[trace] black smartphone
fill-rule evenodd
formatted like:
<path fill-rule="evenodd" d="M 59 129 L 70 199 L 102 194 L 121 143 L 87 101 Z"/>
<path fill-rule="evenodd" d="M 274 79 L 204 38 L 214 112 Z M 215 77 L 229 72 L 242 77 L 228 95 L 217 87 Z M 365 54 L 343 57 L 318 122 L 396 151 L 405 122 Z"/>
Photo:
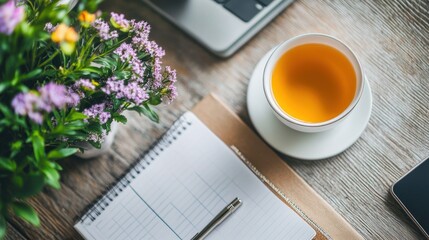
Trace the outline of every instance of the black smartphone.
<path fill-rule="evenodd" d="M 396 200 L 415 223 L 423 233 L 429 240 L 429 158 L 427 158 L 412 169 L 391 186 L 391 193 Z"/>

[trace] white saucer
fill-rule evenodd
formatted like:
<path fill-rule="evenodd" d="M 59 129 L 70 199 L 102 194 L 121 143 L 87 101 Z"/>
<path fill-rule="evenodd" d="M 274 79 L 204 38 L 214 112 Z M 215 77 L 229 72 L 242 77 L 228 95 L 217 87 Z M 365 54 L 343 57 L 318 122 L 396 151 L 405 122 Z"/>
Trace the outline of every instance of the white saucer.
<path fill-rule="evenodd" d="M 248 88 L 247 97 L 247 106 L 251 121 L 258 132 L 267 143 L 280 152 L 291 157 L 306 160 L 316 160 L 328 158 L 338 154 L 342 152 L 352 145 L 360 136 L 366 127 L 370 118 L 372 106 L 372 98 L 370 86 L 366 78 L 363 93 L 359 102 L 347 118 L 339 125 L 332 129 L 323 132 L 315 133 L 306 133 L 296 131 L 286 126 L 279 121 L 273 113 L 265 97 L 262 83 L 264 66 L 270 56 L 270 51 L 259 61 L 251 77 Z"/>

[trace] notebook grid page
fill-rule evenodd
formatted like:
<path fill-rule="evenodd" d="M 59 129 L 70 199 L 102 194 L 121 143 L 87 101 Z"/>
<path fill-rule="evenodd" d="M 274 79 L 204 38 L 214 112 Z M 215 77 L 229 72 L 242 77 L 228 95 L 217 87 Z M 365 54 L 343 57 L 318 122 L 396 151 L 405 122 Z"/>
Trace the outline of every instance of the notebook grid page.
<path fill-rule="evenodd" d="M 217 213 L 237 196 L 243 201 L 243 205 L 212 232 L 206 239 L 311 239 L 315 234 L 314 230 L 286 205 L 278 199 L 228 147 L 191 113 L 186 113 L 185 117 L 193 123 L 186 131 L 182 131 L 180 135 L 169 147 L 164 149 L 149 166 L 136 177 L 93 222 L 78 224 L 77 228 L 88 238 L 103 239 L 190 239 L 208 223 Z"/>

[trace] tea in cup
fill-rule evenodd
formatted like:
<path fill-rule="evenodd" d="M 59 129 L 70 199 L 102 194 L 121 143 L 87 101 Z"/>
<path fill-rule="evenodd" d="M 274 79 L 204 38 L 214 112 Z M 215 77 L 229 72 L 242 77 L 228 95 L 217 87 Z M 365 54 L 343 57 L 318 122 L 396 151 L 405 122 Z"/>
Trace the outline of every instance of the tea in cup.
<path fill-rule="evenodd" d="M 356 56 L 344 43 L 333 37 L 322 34 L 305 34 L 293 38 L 279 45 L 270 56 L 265 67 L 263 81 L 265 95 L 273 112 L 282 123 L 296 130 L 306 132 L 318 132 L 330 129 L 346 118 L 358 103 L 363 91 L 364 83 L 362 68 Z"/>

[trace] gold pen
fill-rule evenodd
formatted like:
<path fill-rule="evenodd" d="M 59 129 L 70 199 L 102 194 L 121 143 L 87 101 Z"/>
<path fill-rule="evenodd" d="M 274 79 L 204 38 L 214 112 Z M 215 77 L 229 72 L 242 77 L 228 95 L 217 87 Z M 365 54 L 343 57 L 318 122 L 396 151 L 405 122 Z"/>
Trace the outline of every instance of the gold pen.
<path fill-rule="evenodd" d="M 242 201 L 237 197 L 218 213 L 202 230 L 193 236 L 191 240 L 201 240 L 205 238 L 210 232 L 220 224 L 229 216 L 239 207 L 242 205 Z"/>

